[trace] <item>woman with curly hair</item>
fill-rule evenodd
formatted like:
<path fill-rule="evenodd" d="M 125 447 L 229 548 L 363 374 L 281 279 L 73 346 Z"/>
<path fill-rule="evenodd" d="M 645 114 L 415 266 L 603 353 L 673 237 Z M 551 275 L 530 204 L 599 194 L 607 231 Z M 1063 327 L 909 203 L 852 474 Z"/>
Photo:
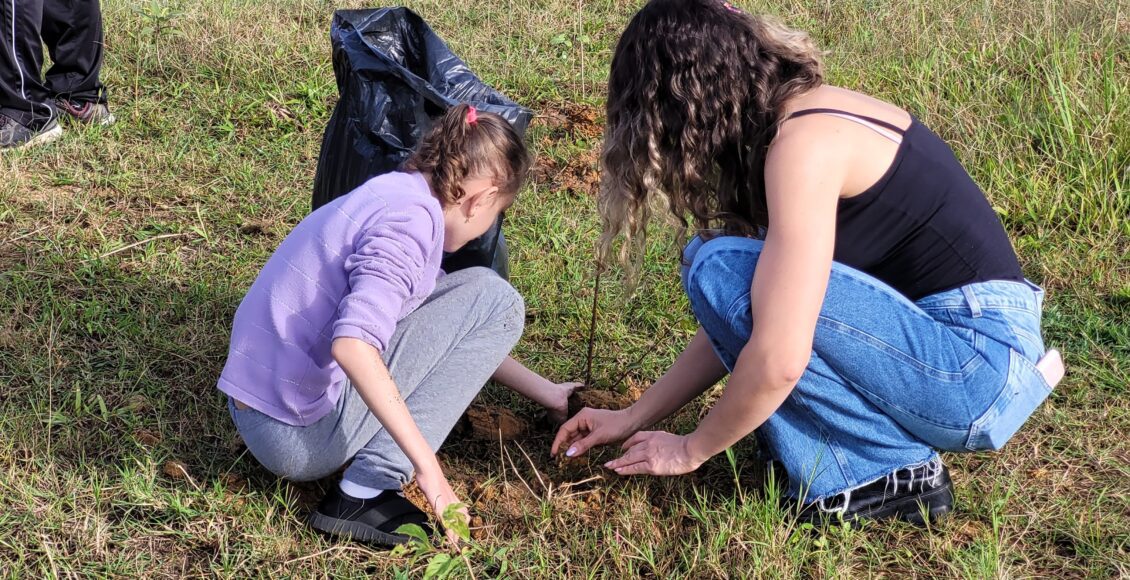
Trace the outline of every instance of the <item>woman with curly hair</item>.
<path fill-rule="evenodd" d="M 630 264 L 642 250 L 653 197 L 663 196 L 673 217 L 699 232 L 682 253 L 683 282 L 700 329 L 672 367 L 633 406 L 621 411 L 585 409 L 560 428 L 551 451 L 576 457 L 594 446 L 623 441 L 624 454 L 605 465 L 619 474 L 683 475 L 756 430 L 761 447 L 788 474 L 787 492 L 802 519 L 896 518 L 919 523 L 952 510 L 952 483 L 937 451 L 999 450 L 1048 395 L 1063 366 L 1045 352 L 1040 329 L 1042 290 L 1026 280 L 1000 220 L 947 145 L 912 115 L 890 103 L 825 83 L 820 55 L 807 35 L 715 0 L 652 0 L 633 18 L 616 47 L 609 79 L 603 186 L 599 206 L 604 225 L 601 254 L 607 258 L 615 238 L 623 237 L 620 258 Z M 695 431 L 685 436 L 643 430 L 669 416 L 729 373 L 728 386 Z"/>

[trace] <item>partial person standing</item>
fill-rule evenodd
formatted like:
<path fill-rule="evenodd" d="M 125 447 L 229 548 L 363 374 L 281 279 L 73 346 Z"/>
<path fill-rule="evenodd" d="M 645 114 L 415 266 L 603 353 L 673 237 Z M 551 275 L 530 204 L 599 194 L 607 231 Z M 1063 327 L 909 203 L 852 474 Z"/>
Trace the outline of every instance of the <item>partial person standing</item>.
<path fill-rule="evenodd" d="M 107 125 L 115 121 L 107 105 L 106 91 L 99 77 L 103 56 L 103 29 L 99 0 L 0 0 L 0 142 L 0 152 L 48 143 L 63 135 L 58 120 L 61 113 L 81 122 Z M 52 66 L 43 74 L 43 46 L 51 56 Z"/>

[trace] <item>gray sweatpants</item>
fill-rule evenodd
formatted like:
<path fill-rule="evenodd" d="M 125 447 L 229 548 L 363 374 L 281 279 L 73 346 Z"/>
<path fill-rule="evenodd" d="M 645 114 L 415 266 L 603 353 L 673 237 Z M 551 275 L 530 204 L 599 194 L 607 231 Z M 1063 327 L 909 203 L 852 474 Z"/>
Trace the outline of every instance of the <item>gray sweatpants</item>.
<path fill-rule="evenodd" d="M 467 407 L 521 337 L 524 321 L 524 304 L 518 292 L 504 280 L 487 268 L 469 268 L 442 277 L 426 302 L 399 322 L 383 357 L 412 417 L 432 449 L 438 449 Z M 413 478 L 412 464 L 351 385 L 346 385 L 334 409 L 314 424 L 304 427 L 288 425 L 250 408 L 238 409 L 229 399 L 229 408 L 236 426 L 251 453 L 265 467 L 278 476 L 301 482 L 325 477 L 353 459 L 344 476 L 352 482 L 377 489 L 398 489 Z"/>

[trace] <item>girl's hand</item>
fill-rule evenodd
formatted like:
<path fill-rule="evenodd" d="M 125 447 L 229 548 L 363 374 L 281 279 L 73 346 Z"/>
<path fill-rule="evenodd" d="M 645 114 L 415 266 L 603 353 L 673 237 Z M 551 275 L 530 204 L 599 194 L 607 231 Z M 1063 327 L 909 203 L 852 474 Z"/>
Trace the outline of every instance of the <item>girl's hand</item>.
<path fill-rule="evenodd" d="M 660 431 L 637 432 L 621 446 L 627 451 L 620 457 L 605 464 L 606 468 L 611 469 L 620 475 L 630 475 L 643 474 L 667 476 L 687 474 L 695 470 L 708 458 L 695 456 L 690 449 L 688 437 Z"/>
<path fill-rule="evenodd" d="M 638 429 L 629 409 L 619 410 L 608 410 L 585 408 L 570 419 L 559 429 L 551 448 L 551 454 L 556 456 L 559 451 L 564 450 L 567 457 L 580 456 L 593 447 L 623 440 L 635 433 Z"/>
<path fill-rule="evenodd" d="M 442 526 L 444 513 L 448 506 L 460 502 L 443 473 L 437 470 L 431 473 L 417 473 L 417 483 L 434 511 L 437 520 Z M 447 540 L 454 546 L 458 546 L 460 540 L 453 530 L 447 528 L 446 533 Z M 464 507 L 458 510 L 469 526 L 470 518 L 465 503 Z"/>
<path fill-rule="evenodd" d="M 574 382 L 561 383 L 553 384 L 546 390 L 545 397 L 541 402 L 547 410 L 548 419 L 555 424 L 561 424 L 565 422 L 568 417 L 569 399 L 573 392 L 582 387 L 584 383 Z"/>
<path fill-rule="evenodd" d="M 584 385 L 574 382 L 554 383 L 529 369 L 511 357 L 507 357 L 495 372 L 492 378 L 546 408 L 548 412 L 548 418 L 553 422 L 559 424 L 566 420 L 568 413 L 568 401 L 571 394 Z"/>

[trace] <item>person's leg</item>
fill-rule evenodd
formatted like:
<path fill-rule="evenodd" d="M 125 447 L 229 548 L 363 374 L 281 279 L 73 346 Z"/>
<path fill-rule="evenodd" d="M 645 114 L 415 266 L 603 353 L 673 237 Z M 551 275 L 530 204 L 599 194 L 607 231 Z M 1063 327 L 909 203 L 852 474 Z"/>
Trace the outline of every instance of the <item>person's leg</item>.
<path fill-rule="evenodd" d="M 40 34 L 44 0 L 0 0 L 0 112 L 2 124 L 3 140 L 0 147 L 7 149 L 27 145 L 34 139 L 54 138 L 61 134 L 55 121 L 55 109 L 50 95 L 41 79 L 42 61 L 42 49 Z"/>
<path fill-rule="evenodd" d="M 932 319 L 892 289 L 858 271 L 835 264 L 814 338 L 814 353 L 808 369 L 782 407 L 762 426 L 760 435 L 790 475 L 790 491 L 816 500 L 858 487 L 909 466 L 919 465 L 936 457 L 932 447 L 960 446 L 968 435 L 970 425 L 990 403 L 1003 385 L 1003 377 L 978 353 L 945 326 Z M 723 362 L 731 368 L 752 330 L 749 290 L 763 242 L 741 238 L 718 238 L 698 247 L 684 280 L 695 315 L 706 330 Z"/>
<path fill-rule="evenodd" d="M 488 269 L 476 267 L 455 272 L 441 278 L 427 304 L 400 322 L 386 354 L 386 362 L 404 397 L 405 403 L 430 446 L 437 450 L 479 391 L 517 343 L 524 325 L 524 307 L 521 297 L 507 282 Z M 388 433 L 381 429 L 357 454 L 344 476 L 345 480 L 364 486 L 380 489 L 398 489 L 413 478 L 412 464 Z"/>
<path fill-rule="evenodd" d="M 438 449 L 465 409 L 518 341 L 525 320 L 522 299 L 508 283 L 486 268 L 470 268 L 443 277 L 426 304 L 400 322 L 385 354 L 386 362 L 404 397 L 405 404 L 431 448 Z M 338 488 L 331 490 L 310 517 L 309 524 L 317 530 L 358 540 L 388 545 L 407 541 L 407 537 L 394 532 L 403 523 L 415 523 L 427 529 L 428 516 L 393 490 L 398 490 L 413 477 L 413 466 L 386 430 L 379 429 L 355 455 Z M 354 389 L 347 388 L 342 397 L 359 398 Z"/>
<path fill-rule="evenodd" d="M 53 65 L 46 73 L 46 84 L 52 95 L 57 108 L 72 118 L 84 123 L 108 125 L 114 122 L 115 118 L 108 108 L 106 91 L 99 77 L 104 50 L 102 20 L 99 0 L 44 0 L 43 39 L 52 57 Z"/>
<path fill-rule="evenodd" d="M 472 268 L 441 277 L 432 295 L 415 311 L 400 321 L 383 357 L 418 427 L 436 450 L 467 407 L 520 337 L 524 320 L 523 300 L 507 282 L 485 268 Z M 354 388 L 346 384 L 333 411 L 308 427 L 290 426 L 254 410 L 230 407 L 236 426 L 252 454 L 273 474 L 296 481 L 316 480 L 329 475 L 353 458 L 347 474 L 357 484 L 380 489 L 398 489 L 412 477 L 411 465 Z"/>
<path fill-rule="evenodd" d="M 106 103 L 106 97 L 99 76 L 104 51 L 103 26 L 99 0 L 44 0 L 42 38 L 52 59 L 52 65 L 46 74 L 46 86 L 54 96 L 81 103 Z"/>

